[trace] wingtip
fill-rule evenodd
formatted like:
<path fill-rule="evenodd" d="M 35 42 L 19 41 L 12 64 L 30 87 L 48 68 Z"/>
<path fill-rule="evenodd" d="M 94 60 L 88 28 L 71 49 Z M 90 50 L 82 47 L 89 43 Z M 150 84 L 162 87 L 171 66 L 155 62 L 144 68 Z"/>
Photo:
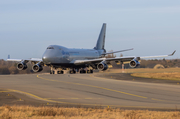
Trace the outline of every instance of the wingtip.
<path fill-rule="evenodd" d="M 168 56 L 173 56 L 175 54 L 176 50 L 171 54 Z"/>

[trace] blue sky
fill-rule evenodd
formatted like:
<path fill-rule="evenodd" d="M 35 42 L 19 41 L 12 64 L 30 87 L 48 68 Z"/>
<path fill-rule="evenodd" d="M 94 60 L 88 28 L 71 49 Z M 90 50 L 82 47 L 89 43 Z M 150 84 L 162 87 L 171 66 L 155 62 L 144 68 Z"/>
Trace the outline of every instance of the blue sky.
<path fill-rule="evenodd" d="M 95 45 L 101 28 L 103 23 L 107 23 L 106 40 L 105 47 L 107 51 L 114 50 L 112 51 L 133 48 L 135 50 L 123 53 L 124 56 L 136 56 L 161 55 L 168 54 L 176 50 L 177 50 L 176 54 L 172 58 L 180 58 L 180 1 L 178 0 L 127 0 L 70 0 L 5 0 L 0 0 L 0 59 L 6 59 L 9 53 L 12 58 L 29 58 L 33 57 L 37 58 L 41 58 L 47 46 L 55 44 L 65 46 L 71 48 L 93 48 Z M 115 54 L 118 56 L 121 54 Z"/>

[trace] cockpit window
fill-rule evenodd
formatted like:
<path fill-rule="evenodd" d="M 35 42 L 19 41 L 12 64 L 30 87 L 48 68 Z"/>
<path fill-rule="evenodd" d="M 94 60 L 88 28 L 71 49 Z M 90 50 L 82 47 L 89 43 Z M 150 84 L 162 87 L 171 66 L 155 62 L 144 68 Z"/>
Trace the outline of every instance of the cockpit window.
<path fill-rule="evenodd" d="M 54 49 L 54 47 L 49 47 L 46 49 Z"/>

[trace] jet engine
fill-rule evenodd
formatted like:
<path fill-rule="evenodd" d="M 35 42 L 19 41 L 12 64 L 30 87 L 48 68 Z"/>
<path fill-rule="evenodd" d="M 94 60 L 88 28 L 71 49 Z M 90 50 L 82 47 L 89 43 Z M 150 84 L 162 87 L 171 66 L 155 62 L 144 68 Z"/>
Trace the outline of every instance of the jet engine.
<path fill-rule="evenodd" d="M 23 70 L 27 69 L 27 65 L 23 62 L 21 62 L 17 64 L 17 69 L 19 70 Z"/>
<path fill-rule="evenodd" d="M 103 71 L 108 69 L 108 65 L 102 62 L 97 65 L 97 69 Z"/>
<path fill-rule="evenodd" d="M 135 68 L 140 65 L 140 62 L 134 59 L 132 60 L 131 60 L 129 64 L 131 66 L 129 67 Z"/>
<path fill-rule="evenodd" d="M 33 64 L 32 70 L 35 72 L 39 72 L 43 70 L 43 67 L 39 64 L 35 64 L 34 66 Z"/>

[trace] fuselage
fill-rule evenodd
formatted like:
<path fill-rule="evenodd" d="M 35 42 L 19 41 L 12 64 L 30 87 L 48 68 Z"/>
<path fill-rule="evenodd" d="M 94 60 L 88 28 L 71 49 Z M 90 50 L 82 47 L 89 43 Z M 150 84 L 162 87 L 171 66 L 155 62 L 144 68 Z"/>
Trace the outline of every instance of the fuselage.
<path fill-rule="evenodd" d="M 46 65 L 56 65 L 60 66 L 67 65 L 65 66 L 70 65 L 72 65 L 74 60 L 81 60 L 92 59 L 96 59 L 100 57 L 101 56 L 101 52 L 103 52 L 103 50 L 99 51 L 100 50 L 90 49 L 74 49 L 68 48 L 61 46 L 55 45 L 51 45 L 49 46 L 48 46 L 42 57 L 43 61 Z"/>

